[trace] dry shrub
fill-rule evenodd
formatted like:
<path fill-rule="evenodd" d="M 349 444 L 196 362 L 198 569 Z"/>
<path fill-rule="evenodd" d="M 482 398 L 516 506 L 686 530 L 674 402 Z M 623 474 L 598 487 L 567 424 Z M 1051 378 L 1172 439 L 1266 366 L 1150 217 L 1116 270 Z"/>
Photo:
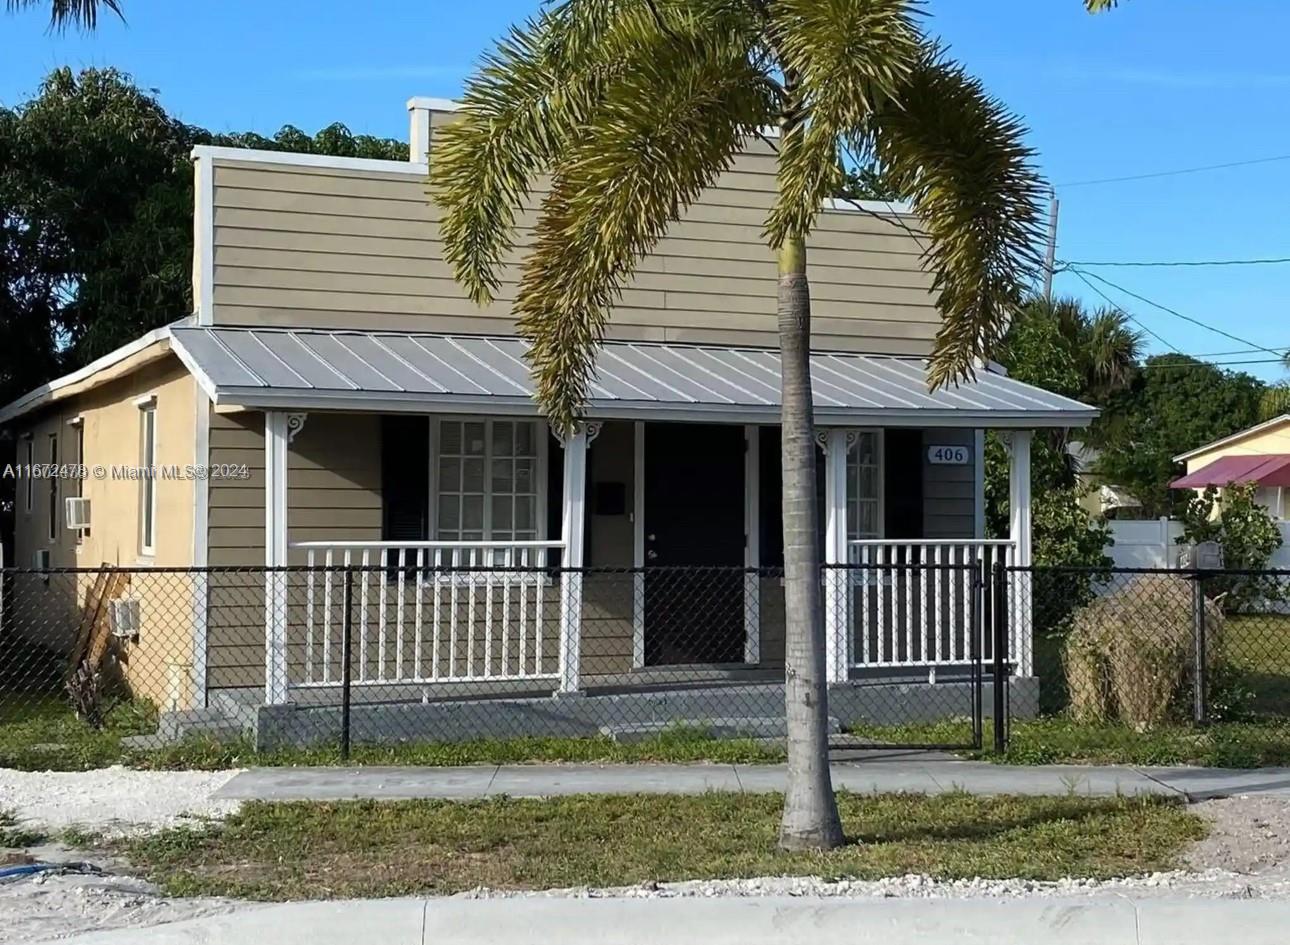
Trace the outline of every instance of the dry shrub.
<path fill-rule="evenodd" d="M 1178 576 L 1162 574 L 1142 574 L 1079 610 L 1064 649 L 1065 670 L 1071 702 L 1071 714 L 1077 721 L 1096 722 L 1114 717 L 1141 730 L 1164 722 L 1191 674 L 1194 649 L 1191 581 Z M 1223 616 L 1217 603 L 1206 600 L 1208 659 L 1211 665 L 1218 663 Z"/>

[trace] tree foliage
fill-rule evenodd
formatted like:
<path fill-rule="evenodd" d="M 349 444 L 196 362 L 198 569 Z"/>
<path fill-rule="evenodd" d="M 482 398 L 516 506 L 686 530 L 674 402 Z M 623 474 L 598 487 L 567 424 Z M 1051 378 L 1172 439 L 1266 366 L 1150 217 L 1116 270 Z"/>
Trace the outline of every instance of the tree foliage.
<path fill-rule="evenodd" d="M 1130 386 L 1107 400 L 1107 411 L 1116 417 L 1117 428 L 1107 437 L 1093 471 L 1101 480 L 1121 486 L 1141 502 L 1145 518 L 1180 512 L 1184 498 L 1168 486 L 1183 470 L 1172 457 L 1258 423 L 1265 385 L 1252 375 L 1229 371 L 1178 353 L 1149 357 Z"/>
<path fill-rule="evenodd" d="M 96 28 L 101 11 L 109 11 L 124 19 L 121 0 L 6 0 L 6 8 L 11 12 L 22 9 L 43 6 L 48 6 L 50 11 L 50 25 L 52 29 L 62 30 L 70 26 L 75 26 L 88 31 Z"/>
<path fill-rule="evenodd" d="M 332 125 L 311 137 L 289 126 L 270 139 L 253 134 L 215 135 L 170 117 L 152 92 L 140 89 L 125 75 L 113 69 L 89 69 L 77 74 L 63 67 L 51 73 L 32 100 L 0 111 L 0 335 L 6 356 L 0 363 L 0 403 L 103 354 L 153 328 L 191 313 L 192 215 L 194 206 L 190 149 L 199 143 L 405 160 L 406 146 L 394 141 L 352 135 L 343 125 Z"/>
<path fill-rule="evenodd" d="M 1272 557 L 1283 544 L 1281 529 L 1267 508 L 1256 501 L 1257 484 L 1232 484 L 1221 490 L 1211 487 L 1198 494 L 1191 493 L 1183 508 L 1182 517 L 1184 532 L 1178 542 L 1188 544 L 1215 542 L 1222 546 L 1224 569 L 1239 571 L 1259 571 L 1267 568 Z M 1255 574 L 1245 575 L 1226 574 L 1206 580 L 1206 593 L 1212 597 L 1222 595 L 1224 610 L 1237 612 L 1270 599 L 1283 599 L 1285 595 L 1278 579 Z"/>

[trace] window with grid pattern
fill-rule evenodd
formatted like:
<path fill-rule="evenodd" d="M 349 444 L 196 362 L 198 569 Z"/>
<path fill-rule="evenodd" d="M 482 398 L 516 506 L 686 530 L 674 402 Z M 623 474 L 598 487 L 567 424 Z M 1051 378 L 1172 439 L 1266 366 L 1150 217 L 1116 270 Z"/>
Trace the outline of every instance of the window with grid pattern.
<path fill-rule="evenodd" d="M 435 486 L 436 539 L 447 541 L 527 541 L 539 538 L 539 427 L 537 421 L 491 420 L 440 420 L 438 426 Z"/>
<path fill-rule="evenodd" d="M 881 454 L 878 433 L 874 431 L 860 431 L 855 447 L 848 453 L 847 470 L 847 526 L 849 540 L 869 540 L 881 538 L 883 529 L 880 519 L 881 505 Z"/>

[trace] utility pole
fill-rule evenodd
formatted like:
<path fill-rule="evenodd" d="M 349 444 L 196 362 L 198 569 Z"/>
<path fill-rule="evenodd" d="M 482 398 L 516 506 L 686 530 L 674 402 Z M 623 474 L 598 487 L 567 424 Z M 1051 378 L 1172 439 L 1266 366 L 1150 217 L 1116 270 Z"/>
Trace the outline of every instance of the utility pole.
<path fill-rule="evenodd" d="M 1049 220 L 1044 273 L 1044 296 L 1046 301 L 1052 303 L 1052 288 L 1055 266 L 1055 261 L 1059 207 L 1059 202 L 1055 194 L 1055 190 L 1050 190 Z"/>

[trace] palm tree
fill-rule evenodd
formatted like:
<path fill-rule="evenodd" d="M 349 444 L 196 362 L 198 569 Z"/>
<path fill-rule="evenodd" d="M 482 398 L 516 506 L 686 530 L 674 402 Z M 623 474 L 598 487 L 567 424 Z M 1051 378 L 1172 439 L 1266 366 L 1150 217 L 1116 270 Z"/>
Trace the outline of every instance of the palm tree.
<path fill-rule="evenodd" d="M 807 238 L 822 202 L 840 187 L 839 145 L 880 166 L 893 187 L 909 196 L 924 226 L 926 250 L 942 317 L 929 377 L 938 385 L 966 375 L 1005 329 L 1022 287 L 1036 270 L 1040 188 L 1019 121 L 919 31 L 919 0 L 564 0 L 501 39 L 466 86 L 460 121 L 437 131 L 430 190 L 445 212 L 441 232 L 458 280 L 481 305 L 499 288 L 499 268 L 514 246 L 516 215 L 538 176 L 549 175 L 514 306 L 529 352 L 539 403 L 555 429 L 569 431 L 579 417 L 612 302 L 641 259 L 752 137 L 762 136 L 778 146 L 778 188 L 764 232 L 778 260 L 778 316 L 782 370 L 783 513 L 787 617 L 786 668 L 789 774 L 780 838 L 786 848 L 827 848 L 843 841 L 828 768 L 822 591 L 816 513 Z"/>
<path fill-rule="evenodd" d="M 50 24 L 52 28 L 60 30 L 65 29 L 69 26 L 77 26 L 86 30 L 92 30 L 96 27 L 99 13 L 103 8 L 123 18 L 121 0 L 6 0 L 6 7 L 10 11 L 49 4 L 51 16 Z"/>

